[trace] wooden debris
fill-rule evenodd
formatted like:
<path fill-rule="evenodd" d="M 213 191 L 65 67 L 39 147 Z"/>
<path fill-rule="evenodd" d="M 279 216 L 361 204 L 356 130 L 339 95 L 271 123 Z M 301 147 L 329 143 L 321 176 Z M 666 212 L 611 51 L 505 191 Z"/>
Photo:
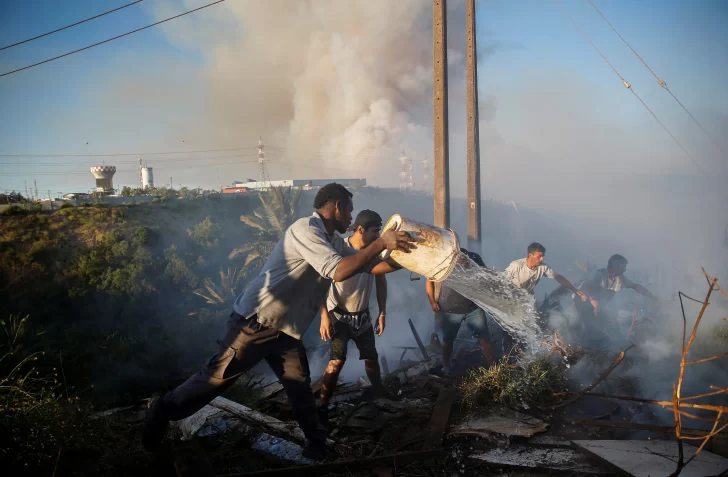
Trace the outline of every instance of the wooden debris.
<path fill-rule="evenodd" d="M 548 424 L 536 418 L 507 408 L 503 406 L 498 405 L 489 409 L 486 415 L 470 417 L 462 424 L 451 430 L 450 435 L 471 435 L 486 436 L 492 433 L 510 436 L 518 436 L 529 437 L 541 432 L 545 432 L 548 428 Z"/>
<path fill-rule="evenodd" d="M 294 423 L 286 423 L 262 413 L 251 409 L 243 405 L 218 396 L 208 405 L 216 408 L 221 409 L 244 420 L 258 424 L 266 428 L 275 435 L 283 435 L 288 436 L 298 443 L 305 443 L 305 437 L 302 430 Z M 329 439 L 326 444 L 330 447 L 334 447 L 334 442 Z"/>
<path fill-rule="evenodd" d="M 647 441 L 631 440 L 576 440 L 571 443 L 581 452 L 607 465 L 612 469 L 622 475 L 637 477 L 664 476 L 672 474 L 675 470 L 678 457 L 678 448 L 676 442 L 652 440 Z M 697 477 L 716 476 L 728 468 L 728 459 L 723 458 L 704 450 L 681 470 L 680 477 Z M 690 458 L 695 454 L 696 448 L 688 445 L 684 445 L 684 453 L 686 458 Z"/>
<path fill-rule="evenodd" d="M 275 469 L 239 474 L 227 474 L 219 477 L 263 476 L 268 477 L 295 477 L 326 474 L 347 475 L 359 472 L 363 469 L 392 468 L 396 474 L 397 466 L 428 460 L 444 458 L 446 452 L 442 449 L 432 449 L 424 451 L 418 451 L 361 459 L 303 466 L 299 466 L 280 469 Z"/>
<path fill-rule="evenodd" d="M 422 342 L 418 333 L 411 319 L 412 318 L 408 319 L 409 325 L 414 336 L 421 353 L 425 361 L 429 361 L 430 359 L 429 355 L 425 347 Z"/>
<path fill-rule="evenodd" d="M 456 388 L 452 387 L 441 388 L 436 402 L 434 408 L 429 427 L 429 432 L 425 440 L 424 449 L 431 449 L 440 447 L 444 438 L 451 412 L 451 409 L 456 397 Z"/>

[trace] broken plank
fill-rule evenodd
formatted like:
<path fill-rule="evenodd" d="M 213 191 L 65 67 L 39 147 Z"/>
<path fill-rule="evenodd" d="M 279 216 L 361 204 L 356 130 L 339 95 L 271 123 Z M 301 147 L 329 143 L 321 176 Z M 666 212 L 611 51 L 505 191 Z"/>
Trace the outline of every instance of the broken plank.
<path fill-rule="evenodd" d="M 576 440 L 572 442 L 576 449 L 588 456 L 607 465 L 621 475 L 633 477 L 644 477 L 670 475 L 675 471 L 678 458 L 678 447 L 676 441 L 648 440 Z M 710 452 L 703 450 L 680 472 L 680 477 L 696 477 L 717 476 L 728 467 L 728 459 L 720 457 Z M 697 448 L 686 443 L 683 447 L 685 460 L 690 459 L 695 453 Z"/>
<path fill-rule="evenodd" d="M 275 435 L 283 435 L 288 436 L 299 443 L 305 443 L 306 439 L 302 430 L 294 423 L 286 423 L 240 404 L 222 397 L 218 395 L 209 405 L 216 408 L 224 410 L 231 414 L 250 422 L 256 423 L 266 428 Z M 334 444 L 333 440 L 327 439 L 327 446 L 332 448 Z"/>
<path fill-rule="evenodd" d="M 440 389 L 429 425 L 429 430 L 423 449 L 431 449 L 440 447 L 442 443 L 447 427 L 451 412 L 451 409 L 456 397 L 456 388 L 452 387 L 444 387 Z"/>
<path fill-rule="evenodd" d="M 410 317 L 408 321 L 412 332 L 414 336 L 421 353 L 423 357 L 423 361 L 429 361 L 430 358 L 424 345 L 421 340 L 419 335 Z"/>
<path fill-rule="evenodd" d="M 445 457 L 446 453 L 442 448 L 411 452 L 347 461 L 318 464 L 307 466 L 300 466 L 236 474 L 227 474 L 218 477 L 262 476 L 269 477 L 294 477 L 327 474 L 345 475 L 361 471 L 361 469 L 372 469 L 388 467 L 396 470 L 399 466 L 427 460 L 440 459 Z"/>

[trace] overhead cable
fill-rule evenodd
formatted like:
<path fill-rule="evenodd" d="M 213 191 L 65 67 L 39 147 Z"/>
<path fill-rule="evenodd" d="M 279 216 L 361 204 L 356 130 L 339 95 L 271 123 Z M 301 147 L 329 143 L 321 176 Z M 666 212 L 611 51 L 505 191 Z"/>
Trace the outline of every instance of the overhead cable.
<path fill-rule="evenodd" d="M 154 23 L 137 29 L 99 42 L 49 59 L 36 63 L 14 70 L 0 74 L 0 78 L 6 76 L 25 70 L 80 52 L 112 41 L 132 34 L 155 26 L 180 17 L 226 1 L 224 0 L 217 0 L 217 1 L 204 5 L 200 7 Z"/>
<path fill-rule="evenodd" d="M 705 176 L 705 172 L 683 145 L 676 138 L 665 125 L 634 90 L 629 82 L 621 75 L 607 58 L 593 42 L 590 38 L 572 17 L 568 13 L 557 0 L 553 0 L 555 4 L 559 7 L 566 17 L 571 21 L 581 34 L 591 45 L 610 67 L 620 79 L 625 87 L 636 97 L 645 108 L 670 136 L 678 146 L 700 171 Z"/>
<path fill-rule="evenodd" d="M 92 17 L 82 20 L 72 24 L 37 36 L 12 44 L 2 47 L 0 47 L 0 51 L 14 47 L 61 31 L 78 25 L 89 21 L 126 8 L 135 4 L 139 3 L 144 0 L 137 0 L 133 2 L 114 9 Z"/>
<path fill-rule="evenodd" d="M 645 61 L 629 43 L 627 42 L 606 17 L 591 0 L 588 0 L 591 5 L 617 35 L 657 80 L 659 85 L 669 93 L 672 97 L 706 135 L 714 144 L 714 145 L 720 149 L 720 147 L 713 137 L 710 134 L 674 94 L 669 88 L 666 82 L 656 75 L 656 74 Z"/>

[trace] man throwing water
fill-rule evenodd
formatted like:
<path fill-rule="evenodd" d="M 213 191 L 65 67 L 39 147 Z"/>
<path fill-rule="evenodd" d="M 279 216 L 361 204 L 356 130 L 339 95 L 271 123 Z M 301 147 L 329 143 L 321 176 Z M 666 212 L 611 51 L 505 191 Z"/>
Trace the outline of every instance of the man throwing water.
<path fill-rule="evenodd" d="M 346 233 L 353 209 L 352 193 L 340 184 L 332 183 L 321 188 L 315 196 L 313 215 L 298 220 L 287 229 L 274 248 L 259 274 L 235 301 L 225 337 L 219 342 L 219 350 L 201 370 L 175 389 L 151 403 L 145 420 L 142 440 L 146 449 L 152 450 L 160 445 L 170 420 L 179 420 L 192 415 L 231 386 L 243 374 L 262 360 L 266 360 L 287 393 L 296 419 L 307 439 L 304 456 L 318 460 L 326 457 L 327 430 L 318 421 L 315 402 L 310 385 L 310 375 L 306 352 L 300 339 L 325 301 L 332 281 L 341 282 L 367 269 L 376 274 L 394 270 L 386 261 L 375 265 L 377 255 L 385 249 L 409 252 L 413 246 L 411 237 L 403 232 L 388 231 L 361 251 L 349 247 L 335 232 Z"/>
<path fill-rule="evenodd" d="M 373 276 L 369 273 L 361 273 L 344 281 L 332 283 L 327 302 L 321 308 L 321 320 L 320 333 L 323 340 L 330 342 L 330 360 L 323 374 L 319 408 L 319 419 L 325 426 L 328 421 L 328 405 L 347 357 L 347 347 L 350 340 L 354 341 L 358 349 L 360 360 L 364 360 L 365 370 L 374 392 L 380 395 L 384 392 L 375 341 L 375 332 L 379 337 L 384 332 L 386 321 L 387 282 L 384 275 Z M 375 211 L 363 210 L 357 216 L 351 229 L 355 232 L 345 240 L 347 245 L 359 251 L 364 250 L 379 238 L 383 220 Z M 370 296 L 375 282 L 378 310 L 379 314 L 374 324 L 369 309 Z"/>

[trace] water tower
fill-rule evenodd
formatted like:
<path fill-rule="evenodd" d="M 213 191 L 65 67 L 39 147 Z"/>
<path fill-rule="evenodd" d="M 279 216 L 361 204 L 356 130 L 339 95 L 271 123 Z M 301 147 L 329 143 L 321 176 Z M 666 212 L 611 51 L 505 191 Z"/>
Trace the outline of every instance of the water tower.
<path fill-rule="evenodd" d="M 142 183 L 142 189 L 147 190 L 145 189 L 154 188 L 153 173 L 153 167 L 144 167 L 141 169 Z"/>
<path fill-rule="evenodd" d="M 116 171 L 116 167 L 104 165 L 102 166 L 93 166 L 89 168 L 96 180 L 96 187 L 95 191 L 106 194 L 113 194 L 114 191 L 112 179 Z"/>

